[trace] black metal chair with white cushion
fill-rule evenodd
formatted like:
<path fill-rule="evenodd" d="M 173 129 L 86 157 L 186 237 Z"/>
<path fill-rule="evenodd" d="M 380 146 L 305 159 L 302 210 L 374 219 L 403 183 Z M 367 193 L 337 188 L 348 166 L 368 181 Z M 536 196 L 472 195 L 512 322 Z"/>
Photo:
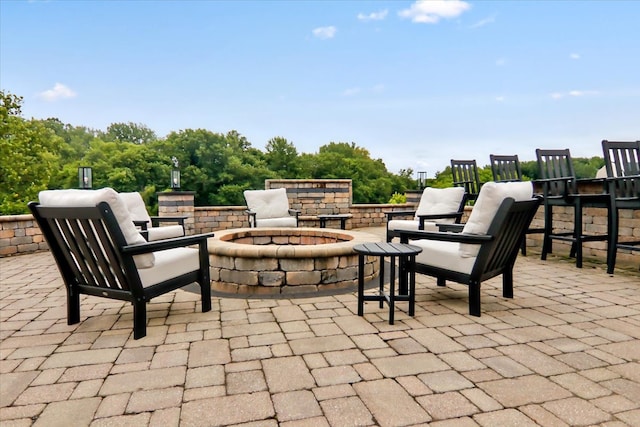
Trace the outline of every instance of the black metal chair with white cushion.
<path fill-rule="evenodd" d="M 243 194 L 247 205 L 247 214 L 250 227 L 297 227 L 300 210 L 290 209 L 286 188 L 277 188 L 279 189 L 255 190 L 245 190 Z"/>
<path fill-rule="evenodd" d="M 146 206 L 139 192 L 119 192 L 119 196 L 125 203 L 129 211 L 135 225 L 140 227 L 141 234 L 149 241 L 153 241 L 183 236 L 185 235 L 184 223 L 187 216 L 150 216 L 147 211 Z M 161 225 L 161 223 L 170 223 L 171 225 Z"/>
<path fill-rule="evenodd" d="M 30 202 L 29 207 L 41 230 L 61 273 L 67 292 L 67 321 L 69 325 L 80 322 L 80 294 L 127 301 L 133 305 L 133 324 L 134 340 L 146 336 L 146 303 L 155 297 L 194 283 L 200 286 L 202 312 L 211 310 L 211 297 L 207 240 L 212 233 L 148 242 L 142 236 L 134 225 L 128 210 L 118 194 L 111 187 L 98 190 L 51 190 L 40 192 L 40 203 Z"/>

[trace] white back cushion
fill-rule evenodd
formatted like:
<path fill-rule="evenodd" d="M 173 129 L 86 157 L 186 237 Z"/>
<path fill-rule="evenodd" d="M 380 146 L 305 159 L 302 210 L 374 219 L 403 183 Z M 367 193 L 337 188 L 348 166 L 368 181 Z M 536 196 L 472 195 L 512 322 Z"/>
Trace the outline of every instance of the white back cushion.
<path fill-rule="evenodd" d="M 287 197 L 285 188 L 278 188 L 280 189 L 258 190 L 245 190 L 244 195 L 248 208 L 252 211 L 256 212 L 256 218 L 259 219 L 288 217 L 289 202 Z"/>
<path fill-rule="evenodd" d="M 457 212 L 464 196 L 464 187 L 436 188 L 427 187 L 425 188 L 421 197 L 419 205 L 416 212 L 416 218 L 417 220 L 419 215 L 432 215 Z"/>
<path fill-rule="evenodd" d="M 151 227 L 151 219 L 146 209 L 146 206 L 142 197 L 138 192 L 122 192 L 118 193 L 120 197 L 124 202 L 131 216 L 133 221 L 148 221 L 148 227 Z"/>
<path fill-rule="evenodd" d="M 488 182 L 482 185 L 478 198 L 464 227 L 462 232 L 472 234 L 485 234 L 487 231 L 500 205 L 505 198 L 510 197 L 517 201 L 530 200 L 533 196 L 533 186 L 531 181 L 525 182 Z M 460 255 L 463 257 L 473 257 L 477 256 L 479 249 L 479 245 L 460 244 Z"/>
<path fill-rule="evenodd" d="M 104 188 L 96 190 L 81 190 L 77 189 L 59 190 L 47 190 L 39 193 L 39 201 L 42 206 L 63 207 L 89 207 L 94 206 L 103 201 L 108 203 L 124 235 L 127 244 L 134 244 L 145 243 L 146 241 L 135 227 L 128 209 L 116 191 L 111 188 Z M 137 268 L 148 268 L 153 266 L 154 262 L 154 255 L 152 253 L 134 256 Z"/>

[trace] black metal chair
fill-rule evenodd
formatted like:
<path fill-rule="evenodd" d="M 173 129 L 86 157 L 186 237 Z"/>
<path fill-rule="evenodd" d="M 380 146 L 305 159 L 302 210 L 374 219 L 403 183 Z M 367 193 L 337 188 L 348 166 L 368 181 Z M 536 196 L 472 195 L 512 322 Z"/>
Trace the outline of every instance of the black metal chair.
<path fill-rule="evenodd" d="M 634 240 L 632 237 L 621 241 L 619 237 L 620 209 L 635 210 L 640 209 L 640 141 L 632 141 L 624 142 L 603 140 L 602 145 L 607 175 L 607 185 L 611 206 L 610 223 L 611 221 L 611 231 L 607 257 L 607 272 L 611 275 L 614 271 L 618 249 L 633 251 L 640 251 L 640 240 Z"/>
<path fill-rule="evenodd" d="M 490 165 L 494 182 L 518 182 L 523 180 L 521 168 L 518 155 L 498 155 L 490 154 Z M 544 234 L 544 227 L 530 227 L 525 234 Z M 526 238 L 522 241 L 521 252 L 526 257 Z"/>
<path fill-rule="evenodd" d="M 196 282 L 200 287 L 202 312 L 211 311 L 211 297 L 207 240 L 213 233 L 132 244 L 127 243 L 127 236 L 109 203 L 103 201 L 94 206 L 45 206 L 33 201 L 28 205 L 44 236 L 64 281 L 67 293 L 67 321 L 69 325 L 80 322 L 80 294 L 127 301 L 133 305 L 133 324 L 134 340 L 146 336 L 146 303 L 155 297 Z M 141 256 L 151 256 L 151 262 L 143 268 L 138 266 Z M 129 218 L 127 218 L 133 234 L 139 235 Z M 188 246 L 197 245 L 197 249 Z"/>
<path fill-rule="evenodd" d="M 466 198 L 468 202 L 474 202 L 477 198 L 482 184 L 480 182 L 476 160 L 459 160 L 451 159 L 451 168 L 453 180 L 453 186 L 464 187 L 467 194 Z"/>
<path fill-rule="evenodd" d="M 511 197 L 507 197 L 500 204 L 485 233 L 480 234 L 463 232 L 459 233 L 450 232 L 400 231 L 402 243 L 409 243 L 424 249 L 416 258 L 415 272 L 436 277 L 438 286 L 445 286 L 446 280 L 457 282 L 468 286 L 469 304 L 469 315 L 481 316 L 480 288 L 481 282 L 499 275 L 503 275 L 503 297 L 513 299 L 513 269 L 522 239 L 540 204 L 540 199 L 536 198 L 523 201 L 516 201 Z M 461 244 L 475 245 L 478 249 L 476 257 L 460 256 Z"/>
<path fill-rule="evenodd" d="M 603 208 L 608 210 L 608 218 L 611 218 L 611 202 L 605 188 L 605 179 L 577 179 L 575 173 L 569 149 L 537 149 L 536 154 L 541 178 L 535 181 L 543 187 L 545 227 L 542 249 L 541 259 L 546 260 L 547 254 L 552 253 L 552 240 L 571 242 L 570 256 L 576 258 L 576 267 L 581 268 L 583 264 L 583 243 L 593 241 L 605 241 L 609 243 L 612 232 L 610 219 L 607 220 L 607 234 L 588 233 L 583 230 L 583 209 L 587 207 Z M 574 216 L 572 231 L 554 229 L 553 218 L 553 208 L 556 206 L 573 208 Z M 602 193 L 579 193 L 578 182 L 602 185 Z"/>
<path fill-rule="evenodd" d="M 278 189 L 256 190 L 246 190 L 243 192 L 247 207 L 248 222 L 250 227 L 298 227 L 300 211 L 289 207 L 289 200 L 287 194 L 286 188 L 276 188 Z"/>

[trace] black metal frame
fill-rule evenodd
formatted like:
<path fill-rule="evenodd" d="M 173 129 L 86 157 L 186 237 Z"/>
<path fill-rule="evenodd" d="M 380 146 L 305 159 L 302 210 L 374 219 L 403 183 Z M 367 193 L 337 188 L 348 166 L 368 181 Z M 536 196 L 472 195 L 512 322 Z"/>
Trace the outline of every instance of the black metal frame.
<path fill-rule="evenodd" d="M 611 200 L 606 190 L 606 179 L 576 179 L 570 149 L 537 149 L 536 154 L 541 178 L 535 181 L 543 187 L 545 227 L 542 249 L 541 259 L 546 260 L 547 254 L 552 253 L 552 240 L 566 241 L 571 243 L 570 256 L 576 258 L 576 267 L 581 268 L 583 263 L 583 243 L 591 241 L 606 241 L 609 245 L 612 232 L 611 214 L 612 210 Z M 603 208 L 608 209 L 607 234 L 586 234 L 583 230 L 582 212 L 585 207 Z M 554 231 L 553 224 L 553 206 L 570 207 L 574 209 L 573 231 Z M 578 193 L 578 182 L 589 182 L 603 185 L 603 191 L 599 193 Z"/>
<path fill-rule="evenodd" d="M 213 233 L 203 234 L 132 245 L 128 245 L 117 221 L 108 203 L 102 202 L 94 207 L 52 207 L 42 206 L 35 202 L 30 202 L 28 206 L 37 222 L 55 259 L 67 291 L 67 321 L 69 325 L 80 323 L 80 295 L 83 294 L 132 302 L 133 308 L 133 324 L 134 340 L 146 336 L 146 303 L 155 297 L 193 283 L 198 283 L 200 287 L 203 313 L 211 310 L 211 297 L 207 240 Z M 151 286 L 143 287 L 133 256 L 169 249 L 184 247 L 198 244 L 199 252 L 199 269 L 166 280 Z"/>
<path fill-rule="evenodd" d="M 614 272 L 618 248 L 633 251 L 640 251 L 640 240 L 627 240 L 620 242 L 619 237 L 619 209 L 640 210 L 640 141 L 611 141 L 603 140 L 602 145 L 607 173 L 607 189 L 610 197 L 611 209 L 610 218 L 611 230 L 607 256 L 607 271 L 610 275 Z"/>
<path fill-rule="evenodd" d="M 480 296 L 481 282 L 499 275 L 503 275 L 503 297 L 508 298 L 513 298 L 513 269 L 518 253 L 521 241 L 541 202 L 540 197 L 529 200 L 516 202 L 513 198 L 507 198 L 502 202 L 493 219 L 486 234 L 471 234 L 448 232 L 401 231 L 401 243 L 407 243 L 411 240 L 423 239 L 473 244 L 479 245 L 479 251 L 472 269 L 469 274 L 454 271 L 422 263 L 417 260 L 415 264 L 415 272 L 436 277 L 438 286 L 445 286 L 447 280 L 467 285 L 469 298 L 469 314 L 475 316 L 481 316 L 481 303 Z"/>
<path fill-rule="evenodd" d="M 248 220 L 250 228 L 256 228 L 257 226 L 257 212 L 253 211 L 249 209 L 246 209 L 245 212 L 248 216 Z M 296 221 L 296 227 L 298 227 L 299 221 L 299 216 L 301 212 L 298 210 L 292 209 L 288 209 L 288 212 L 290 216 L 295 217 Z"/>

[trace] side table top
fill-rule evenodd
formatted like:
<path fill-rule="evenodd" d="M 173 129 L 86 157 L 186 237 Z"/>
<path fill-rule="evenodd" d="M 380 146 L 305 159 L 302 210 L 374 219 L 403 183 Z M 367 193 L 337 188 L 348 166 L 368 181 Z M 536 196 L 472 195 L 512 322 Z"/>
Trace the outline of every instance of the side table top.
<path fill-rule="evenodd" d="M 357 252 L 361 254 L 385 256 L 404 256 L 415 255 L 422 252 L 422 248 L 414 245 L 389 242 L 369 242 L 356 245 L 352 248 Z"/>
<path fill-rule="evenodd" d="M 324 218 L 325 219 L 332 219 L 351 218 L 352 216 L 352 214 L 320 214 L 316 216 L 320 219 Z"/>

